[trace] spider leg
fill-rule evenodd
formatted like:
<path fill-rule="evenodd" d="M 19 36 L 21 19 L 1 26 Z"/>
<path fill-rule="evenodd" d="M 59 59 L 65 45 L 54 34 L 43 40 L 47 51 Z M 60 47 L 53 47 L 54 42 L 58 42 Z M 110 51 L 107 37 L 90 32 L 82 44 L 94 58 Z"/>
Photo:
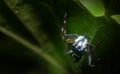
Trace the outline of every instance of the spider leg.
<path fill-rule="evenodd" d="M 66 54 L 72 54 L 74 52 L 72 50 L 68 50 L 70 51 L 66 52 Z"/>
<path fill-rule="evenodd" d="M 77 38 L 79 36 L 76 34 L 67 34 L 66 31 L 67 19 L 67 14 L 66 11 L 63 18 L 63 22 L 61 30 L 62 32 L 62 37 L 64 41 L 65 39 L 66 43 L 70 43 L 74 41 L 73 40 Z M 67 41 L 66 42 L 66 40 L 67 40 Z"/>
<path fill-rule="evenodd" d="M 89 53 L 90 53 L 88 57 L 88 62 L 89 66 L 93 67 L 95 66 L 91 64 L 92 58 L 92 57 L 97 61 L 101 60 L 100 59 L 96 57 L 95 52 L 95 50 L 101 42 L 102 41 L 98 41 L 98 42 L 94 48 L 92 44 L 91 46 L 89 43 L 88 47 Z"/>
<path fill-rule="evenodd" d="M 96 66 L 91 63 L 92 59 L 91 55 L 88 55 L 88 65 L 91 67 L 93 67 Z"/>
<path fill-rule="evenodd" d="M 95 54 L 95 48 L 93 47 L 94 46 L 89 44 L 88 46 L 88 50 L 92 58 L 93 57 L 96 61 L 97 58 Z"/>
<path fill-rule="evenodd" d="M 96 58 L 96 56 L 94 52 L 94 47 L 90 44 L 88 44 L 87 49 L 89 51 L 88 60 L 88 64 L 90 67 L 94 67 L 94 65 L 92 65 L 92 56 L 95 60 Z"/>
<path fill-rule="evenodd" d="M 63 20 L 63 22 L 61 30 L 63 35 L 63 39 L 67 36 L 66 31 L 66 25 L 67 21 L 66 16 L 67 18 L 67 13 L 65 12 Z"/>
<path fill-rule="evenodd" d="M 101 42 L 101 40 L 99 40 L 95 46 L 94 48 L 92 45 L 89 45 L 90 48 L 89 49 L 91 56 L 95 58 L 96 61 L 99 61 L 100 59 L 96 57 L 95 51 L 98 47 Z"/>
<path fill-rule="evenodd" d="M 78 56 L 73 54 L 72 57 L 73 55 L 73 62 L 77 63 L 82 57 L 82 55 L 80 55 Z"/>

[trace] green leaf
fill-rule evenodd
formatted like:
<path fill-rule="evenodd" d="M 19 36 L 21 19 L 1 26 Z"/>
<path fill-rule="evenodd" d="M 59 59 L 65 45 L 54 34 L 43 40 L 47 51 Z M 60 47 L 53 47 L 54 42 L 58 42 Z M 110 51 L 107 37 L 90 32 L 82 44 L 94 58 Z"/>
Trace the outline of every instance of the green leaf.
<path fill-rule="evenodd" d="M 103 4 L 101 0 L 77 0 L 80 1 L 83 6 L 94 16 L 97 17 L 106 15 L 105 14 L 105 9 Z"/>
<path fill-rule="evenodd" d="M 111 18 L 115 20 L 119 25 L 120 23 L 120 14 L 115 14 L 117 15 L 112 15 Z"/>

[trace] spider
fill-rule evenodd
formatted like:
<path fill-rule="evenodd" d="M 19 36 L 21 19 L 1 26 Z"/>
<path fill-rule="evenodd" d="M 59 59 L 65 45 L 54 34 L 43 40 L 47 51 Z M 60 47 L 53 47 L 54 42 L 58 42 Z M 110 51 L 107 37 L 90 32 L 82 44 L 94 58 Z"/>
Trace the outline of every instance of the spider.
<path fill-rule="evenodd" d="M 95 47 L 94 48 L 92 44 L 89 44 L 89 42 L 90 38 L 86 36 L 88 35 L 84 34 L 82 35 L 74 34 L 67 34 L 66 31 L 66 27 L 67 19 L 66 21 L 67 13 L 66 14 L 65 12 L 64 16 L 63 20 L 64 18 L 63 24 L 61 29 L 63 37 L 63 41 L 64 39 L 65 43 L 69 44 L 70 42 L 72 44 L 71 49 L 67 52 L 66 53 L 66 54 L 70 54 L 73 58 L 74 63 L 75 62 L 79 62 L 77 61 L 81 60 L 82 56 L 86 56 L 84 55 L 88 54 L 88 64 L 90 67 L 94 67 L 94 65 L 90 62 L 92 61 L 92 57 L 95 57 L 93 58 L 97 59 L 94 52 L 95 49 L 100 42 L 99 41 Z"/>

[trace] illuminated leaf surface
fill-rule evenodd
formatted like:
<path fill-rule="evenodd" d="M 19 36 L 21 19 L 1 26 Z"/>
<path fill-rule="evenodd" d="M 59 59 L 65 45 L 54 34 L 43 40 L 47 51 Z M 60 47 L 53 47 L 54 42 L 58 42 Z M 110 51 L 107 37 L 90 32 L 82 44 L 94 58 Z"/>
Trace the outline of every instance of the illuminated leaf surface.
<path fill-rule="evenodd" d="M 104 16 L 105 13 L 105 9 L 103 4 L 101 0 L 78 0 L 82 3 L 80 4 L 84 4 L 82 5 L 93 15 L 97 17 L 98 16 Z"/>

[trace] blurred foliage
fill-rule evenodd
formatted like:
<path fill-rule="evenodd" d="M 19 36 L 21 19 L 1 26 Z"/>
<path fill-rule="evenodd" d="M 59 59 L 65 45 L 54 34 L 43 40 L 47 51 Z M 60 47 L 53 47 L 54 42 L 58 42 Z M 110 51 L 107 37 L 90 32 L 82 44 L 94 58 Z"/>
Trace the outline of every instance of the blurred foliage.
<path fill-rule="evenodd" d="M 119 59 L 120 47 L 119 41 L 120 43 L 120 37 L 119 33 L 120 31 L 120 27 L 119 23 L 120 19 L 118 14 L 120 14 L 120 5 L 119 7 L 120 1 L 118 0 L 108 0 L 110 1 L 102 0 L 48 0 L 0 0 L 0 55 L 1 59 L 0 64 L 0 73 L 3 74 L 11 74 L 9 73 L 16 74 L 79 74 L 81 73 L 86 74 L 90 73 L 91 74 L 104 74 L 102 73 L 116 74 L 119 70 Z M 100 57 L 100 61 L 95 61 L 93 58 L 93 62 L 96 66 L 93 68 L 91 68 L 86 65 L 87 61 L 83 60 L 77 63 L 74 63 L 71 56 L 65 54 L 64 51 L 67 51 L 66 44 L 63 42 L 61 34 L 61 25 L 63 21 L 63 17 L 65 12 L 67 12 L 67 33 L 87 34 L 90 38 L 90 43 L 94 45 L 101 39 L 101 43 L 95 51 L 96 55 Z"/>
<path fill-rule="evenodd" d="M 117 23 L 120 24 L 120 14 L 114 14 L 116 15 L 112 15 L 111 18 L 115 20 L 116 20 Z"/>

